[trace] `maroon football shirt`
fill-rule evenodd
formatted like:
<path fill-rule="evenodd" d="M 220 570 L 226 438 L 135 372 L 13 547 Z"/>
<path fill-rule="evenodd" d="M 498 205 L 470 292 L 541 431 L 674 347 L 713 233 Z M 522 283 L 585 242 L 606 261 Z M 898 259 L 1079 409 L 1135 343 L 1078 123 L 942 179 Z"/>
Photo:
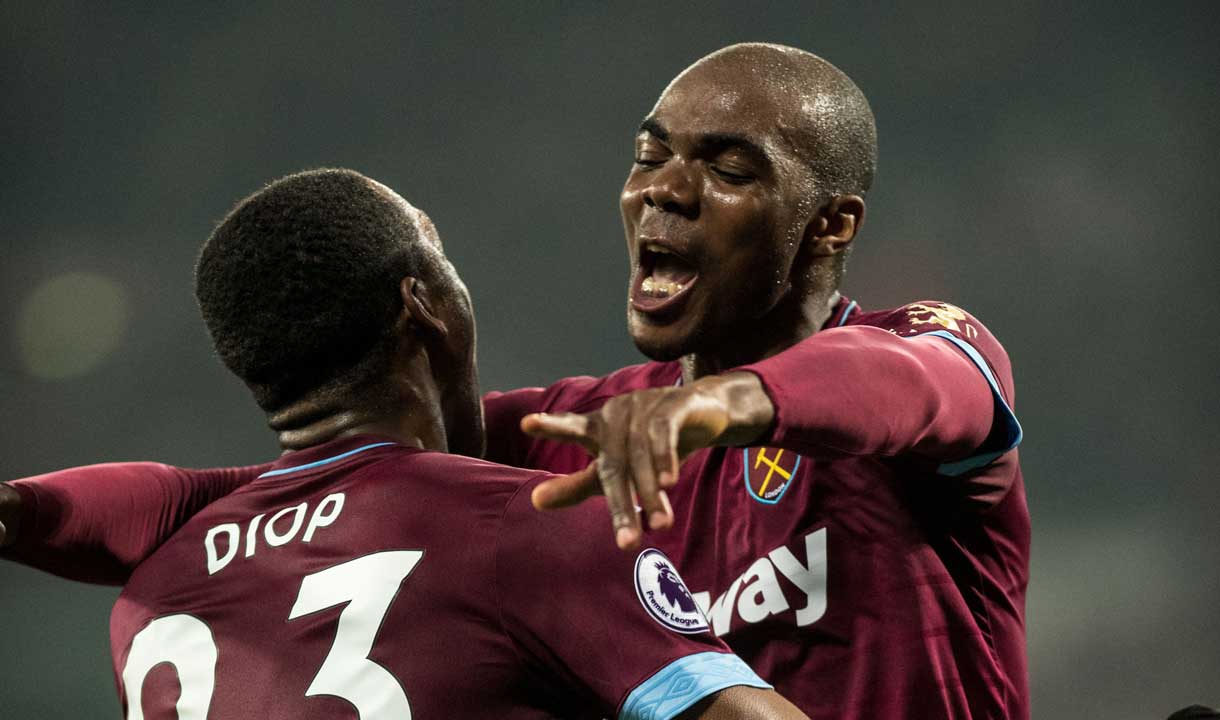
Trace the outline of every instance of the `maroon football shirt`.
<path fill-rule="evenodd" d="M 1011 369 L 1003 348 L 977 320 L 955 307 L 934 300 L 867 314 L 845 299 L 839 303 L 822 331 L 782 353 L 745 368 L 758 374 L 777 409 L 776 425 L 759 448 L 702 450 L 685 462 L 678 487 L 670 492 L 678 524 L 670 531 L 645 536 L 677 562 L 717 634 L 779 691 L 815 718 L 1028 718 L 1024 623 L 1030 529 L 1017 453 Z M 186 470 L 151 464 L 122 464 L 69 470 L 14 483 L 23 498 L 22 534 L 4 556 L 69 577 L 118 583 L 192 513 L 247 481 L 262 469 Z M 616 394 L 680 382 L 678 363 L 647 363 L 600 378 L 569 378 L 551 386 L 486 396 L 489 460 L 563 473 L 582 468 L 589 459 L 575 446 L 535 440 L 519 432 L 520 416 L 535 411 L 591 411 Z M 583 517 L 590 527 L 605 527 L 604 504 Z M 386 509 L 400 500 L 387 496 Z"/>
<path fill-rule="evenodd" d="M 1021 432 L 1011 411 L 1013 392 L 1010 366 L 1002 347 L 978 321 L 954 306 L 929 301 L 869 314 L 843 299 L 823 331 L 776 356 L 745 368 L 758 374 L 778 410 L 775 428 L 759 447 L 707 449 L 688 458 L 670 495 L 677 524 L 668 532 L 648 532 L 644 538 L 674 559 L 714 629 L 750 666 L 811 716 L 845 720 L 971 718 L 1028 718 L 1024 625 L 1030 527 L 1016 450 Z M 631 366 L 603 378 L 569 378 L 549 387 L 487 396 L 489 458 L 514 465 L 569 473 L 590 461 L 579 447 L 529 438 L 518 431 L 519 417 L 530 412 L 590 412 L 615 394 L 681 382 L 678 362 Z"/>
<path fill-rule="evenodd" d="M 739 684 L 767 687 L 712 634 L 671 563 L 654 548 L 636 556 L 620 553 L 601 528 L 606 508 L 595 505 L 552 514 L 537 513 L 529 503 L 529 489 L 546 475 L 452 455 L 414 450 L 374 436 L 357 436 L 284 456 L 255 480 L 206 507 L 137 567 L 119 597 L 111 616 L 112 655 L 126 718 L 336 719 L 609 717 L 667 718 L 718 689 Z"/>

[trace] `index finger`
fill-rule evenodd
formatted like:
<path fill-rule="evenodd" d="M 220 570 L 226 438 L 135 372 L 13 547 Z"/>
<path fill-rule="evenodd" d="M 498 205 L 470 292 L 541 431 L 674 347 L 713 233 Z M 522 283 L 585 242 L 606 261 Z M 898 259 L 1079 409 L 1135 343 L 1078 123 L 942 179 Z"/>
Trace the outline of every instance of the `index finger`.
<path fill-rule="evenodd" d="M 533 413 L 523 417 L 519 425 L 523 432 L 534 437 L 559 441 L 576 443 L 595 453 L 597 449 L 597 443 L 590 433 L 591 424 L 587 416 L 574 413 Z"/>

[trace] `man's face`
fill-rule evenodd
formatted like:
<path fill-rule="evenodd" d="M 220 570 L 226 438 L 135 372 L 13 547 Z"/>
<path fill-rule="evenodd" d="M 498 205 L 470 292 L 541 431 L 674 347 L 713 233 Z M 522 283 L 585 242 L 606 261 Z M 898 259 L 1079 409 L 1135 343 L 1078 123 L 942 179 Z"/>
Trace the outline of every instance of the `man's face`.
<path fill-rule="evenodd" d="M 631 265 L 628 311 L 628 327 L 638 348 L 652 359 L 666 360 L 692 353 L 711 353 L 766 316 L 791 288 L 789 274 L 811 212 L 808 173 L 791 143 L 781 94 L 760 87 L 723 70 L 695 68 L 674 82 L 642 125 L 635 141 L 635 160 L 622 192 L 620 202 Z"/>

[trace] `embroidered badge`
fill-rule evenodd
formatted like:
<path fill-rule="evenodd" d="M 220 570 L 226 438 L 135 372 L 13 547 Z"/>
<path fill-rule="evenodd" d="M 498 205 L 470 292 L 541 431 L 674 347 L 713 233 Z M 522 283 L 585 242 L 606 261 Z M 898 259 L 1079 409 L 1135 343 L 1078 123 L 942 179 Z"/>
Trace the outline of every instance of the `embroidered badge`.
<path fill-rule="evenodd" d="M 799 454 L 789 452 L 781 448 L 754 447 L 743 449 L 743 472 L 746 489 L 752 498 L 764 504 L 776 504 L 792 483 L 802 458 Z"/>
<path fill-rule="evenodd" d="M 635 584 L 637 595 L 647 612 L 663 626 L 680 633 L 691 634 L 708 631 L 708 622 L 672 563 L 660 550 L 650 548 L 640 552 L 635 565 Z"/>
<path fill-rule="evenodd" d="M 906 306 L 909 324 L 913 326 L 932 324 L 961 334 L 970 339 L 977 337 L 978 331 L 974 326 L 967 322 L 967 316 L 965 312 L 955 306 L 945 303 L 935 303 L 931 304 L 917 303 Z M 924 315 L 928 317 L 919 317 Z"/>

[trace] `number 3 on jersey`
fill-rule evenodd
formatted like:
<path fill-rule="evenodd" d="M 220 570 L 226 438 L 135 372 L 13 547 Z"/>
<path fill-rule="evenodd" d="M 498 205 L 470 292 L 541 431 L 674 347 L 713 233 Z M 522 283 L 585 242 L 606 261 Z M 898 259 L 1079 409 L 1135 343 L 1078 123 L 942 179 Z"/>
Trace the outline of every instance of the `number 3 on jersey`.
<path fill-rule="evenodd" d="M 304 577 L 289 621 L 344 603 L 349 603 L 340 613 L 334 643 L 306 692 L 306 696 L 334 695 L 354 704 L 361 720 L 388 718 L 411 719 L 410 705 L 399 681 L 384 668 L 368 658 L 382 622 L 400 586 L 422 558 L 423 550 L 381 552 L 352 560 Z M 163 616 L 152 621 L 135 636 L 121 677 L 128 704 L 127 720 L 144 720 L 141 691 L 144 679 L 154 666 L 167 661 L 176 667 L 181 688 L 177 709 L 178 720 L 206 720 L 213 692 L 218 651 L 211 629 L 201 620 L 188 614 Z"/>

